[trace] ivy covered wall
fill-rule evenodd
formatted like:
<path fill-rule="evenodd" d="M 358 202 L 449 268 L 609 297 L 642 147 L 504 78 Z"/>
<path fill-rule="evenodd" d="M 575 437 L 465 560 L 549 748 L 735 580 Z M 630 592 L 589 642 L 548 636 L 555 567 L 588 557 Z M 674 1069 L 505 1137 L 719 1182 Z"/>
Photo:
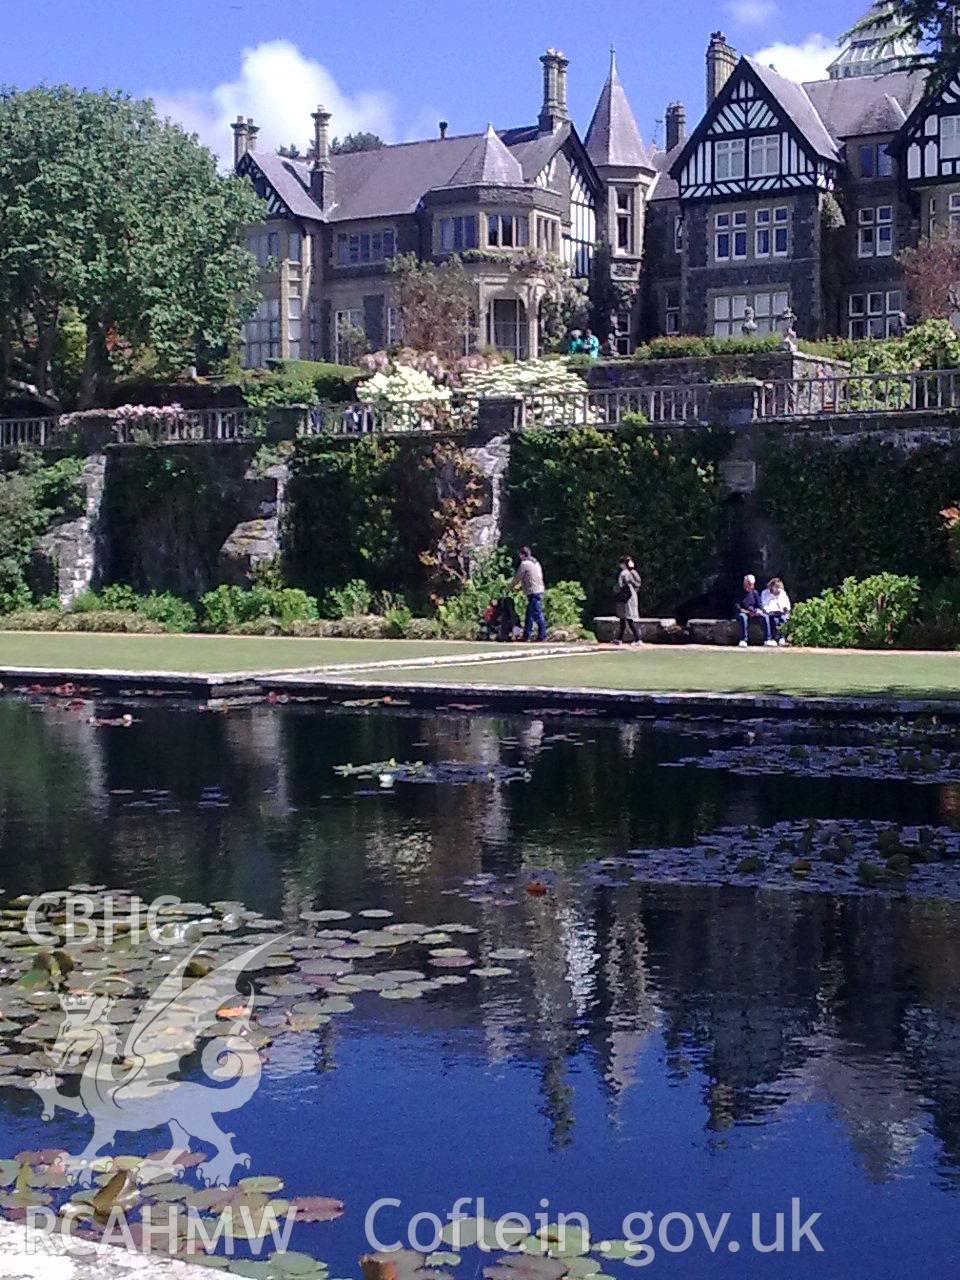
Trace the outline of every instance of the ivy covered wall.
<path fill-rule="evenodd" d="M 433 513 L 437 503 L 433 458 L 435 442 L 421 438 L 402 441 L 368 437 L 357 440 L 315 440 L 299 444 L 291 460 L 284 539 L 284 565 L 289 581 L 316 595 L 362 577 L 373 589 L 405 594 L 411 604 L 424 605 L 427 592 L 427 570 L 419 556 L 430 549 L 434 540 Z"/>
<path fill-rule="evenodd" d="M 934 588 L 948 573 L 947 544 L 938 512 L 960 498 L 960 440 L 930 438 L 925 444 L 907 436 L 805 436 L 795 432 L 767 438 L 760 451 L 758 506 L 779 547 L 778 564 L 767 567 L 786 576 L 795 598 L 813 595 L 851 575 L 860 578 L 884 571 L 918 576 L 925 587 Z"/>
<path fill-rule="evenodd" d="M 588 594 L 588 610 L 606 614 L 612 611 L 614 582 L 620 556 L 633 554 L 643 579 L 640 607 L 651 615 L 675 610 L 680 602 L 703 591 L 709 579 L 722 570 L 720 547 L 725 523 L 719 464 L 731 447 L 732 436 L 727 431 L 685 430 L 672 434 L 634 427 L 614 432 L 586 429 L 529 431 L 513 437 L 506 483 L 508 529 L 514 543 L 529 543 L 541 556 L 552 580 L 573 579 L 582 582 Z"/>

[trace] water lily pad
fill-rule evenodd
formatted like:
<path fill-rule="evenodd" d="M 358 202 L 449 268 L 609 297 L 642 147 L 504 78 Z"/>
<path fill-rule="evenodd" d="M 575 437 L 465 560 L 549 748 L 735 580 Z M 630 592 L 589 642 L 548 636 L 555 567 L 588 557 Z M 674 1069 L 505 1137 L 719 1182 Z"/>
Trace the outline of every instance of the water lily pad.
<path fill-rule="evenodd" d="M 472 975 L 484 979 L 490 979 L 500 977 L 513 976 L 513 970 L 500 966 L 488 966 L 480 968 L 475 968 L 471 970 Z"/>
<path fill-rule="evenodd" d="M 336 959 L 348 960 L 365 959 L 373 958 L 376 954 L 375 948 L 354 944 L 346 944 L 331 951 L 331 956 Z"/>
<path fill-rule="evenodd" d="M 489 953 L 489 959 L 500 961 L 512 961 L 525 959 L 531 957 L 531 953 L 528 949 L 504 947 Z"/>
<path fill-rule="evenodd" d="M 244 1193 L 254 1192 L 259 1193 L 273 1193 L 283 1189 L 284 1183 L 281 1178 L 273 1175 L 247 1177 L 240 1179 L 237 1185 Z"/>
<path fill-rule="evenodd" d="M 319 1003 L 318 1013 L 327 1014 L 337 1014 L 348 1013 L 354 1010 L 355 1006 L 351 1000 L 344 996 L 332 996 Z"/>
<path fill-rule="evenodd" d="M 425 1265 L 429 1267 L 458 1266 L 463 1259 L 459 1253 L 444 1251 L 438 1251 L 428 1255 L 425 1260 Z"/>
<path fill-rule="evenodd" d="M 404 944 L 406 940 L 403 935 L 392 934 L 382 930 L 365 930 L 354 934 L 355 940 L 360 945 L 377 949 L 394 948 Z"/>
<path fill-rule="evenodd" d="M 401 1000 L 418 999 L 424 994 L 421 984 L 406 983 L 393 988 L 384 989 L 379 993 L 381 998 L 391 1000 Z"/>
<path fill-rule="evenodd" d="M 318 1196 L 294 1197 L 290 1203 L 292 1208 L 296 1210 L 296 1221 L 307 1223 L 325 1222 L 334 1220 L 342 1216 L 344 1209 L 343 1201 L 330 1197 Z"/>
<path fill-rule="evenodd" d="M 359 916 L 369 919 L 388 919 L 392 917 L 394 913 L 390 910 L 384 909 L 371 908 L 358 912 Z"/>
<path fill-rule="evenodd" d="M 474 964 L 474 960 L 468 956 L 453 956 L 446 955 L 442 956 L 432 956 L 429 961 L 431 966 L 443 968 L 469 968 Z"/>
<path fill-rule="evenodd" d="M 461 957 L 466 956 L 470 953 L 465 949 L 447 946 L 433 949 L 429 952 L 431 957 Z"/>
<path fill-rule="evenodd" d="M 352 914 L 346 911 L 333 909 L 327 909 L 318 911 L 308 910 L 301 912 L 300 918 L 308 922 L 328 922 L 348 920 Z"/>
<path fill-rule="evenodd" d="M 329 1269 L 325 1263 L 320 1262 L 309 1255 L 294 1251 L 272 1253 L 268 1261 L 270 1265 L 279 1276 L 303 1277 L 307 1280 L 319 1280 L 326 1275 Z"/>

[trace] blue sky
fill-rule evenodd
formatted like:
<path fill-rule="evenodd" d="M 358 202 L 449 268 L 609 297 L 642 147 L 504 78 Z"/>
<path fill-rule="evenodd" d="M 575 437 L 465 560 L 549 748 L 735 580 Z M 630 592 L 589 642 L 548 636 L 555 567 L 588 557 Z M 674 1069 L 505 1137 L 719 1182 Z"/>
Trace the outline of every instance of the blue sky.
<path fill-rule="evenodd" d="M 682 98 L 693 120 L 703 108 L 703 54 L 710 32 L 721 27 L 740 52 L 759 53 L 795 78 L 822 73 L 828 44 L 866 8 L 866 0 L 664 0 L 556 0 L 523 4 L 502 0 L 374 0 L 153 0 L 0 0 L 3 20 L 0 82 L 28 85 L 42 81 L 122 88 L 136 95 L 154 95 L 162 109 L 198 131 L 206 142 L 225 150 L 226 121 L 242 110 L 262 124 L 264 143 L 305 142 L 312 128 L 307 115 L 320 97 L 334 113 L 334 132 L 370 127 L 395 140 L 431 135 L 440 117 L 451 121 L 451 132 L 470 132 L 491 122 L 501 128 L 534 120 L 540 102 L 539 53 L 552 44 L 570 57 L 570 103 L 575 120 L 585 132 L 608 65 L 610 43 L 616 44 L 618 65 L 644 135 L 653 136 L 668 100 Z"/>

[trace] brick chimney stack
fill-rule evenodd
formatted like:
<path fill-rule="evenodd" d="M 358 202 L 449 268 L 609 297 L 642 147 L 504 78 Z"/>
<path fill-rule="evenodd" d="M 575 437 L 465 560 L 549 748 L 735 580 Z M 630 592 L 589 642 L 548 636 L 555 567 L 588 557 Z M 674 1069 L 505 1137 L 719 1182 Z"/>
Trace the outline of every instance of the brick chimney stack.
<path fill-rule="evenodd" d="M 708 110 L 719 94 L 737 66 L 737 52 L 728 42 L 722 31 L 715 31 L 711 36 L 706 55 L 706 105 Z"/>
<path fill-rule="evenodd" d="M 676 101 L 668 105 L 666 113 L 666 151 L 671 151 L 686 139 L 686 117 L 684 103 Z"/>
<path fill-rule="evenodd" d="M 543 69 L 543 101 L 539 118 L 539 128 L 542 133 L 552 133 L 564 122 L 569 119 L 567 100 L 567 70 L 570 62 L 560 51 L 550 48 L 540 59 Z"/>
<path fill-rule="evenodd" d="M 325 213 L 334 204 L 334 173 L 330 152 L 329 126 L 332 115 L 321 104 L 312 115 L 315 127 L 314 156 L 311 172 L 311 195 Z"/>
<path fill-rule="evenodd" d="M 256 150 L 256 143 L 260 131 L 260 127 L 256 125 L 252 117 L 248 117 L 246 122 L 247 128 L 247 149 L 252 152 Z"/>
<path fill-rule="evenodd" d="M 248 128 L 244 118 L 241 114 L 231 126 L 234 137 L 234 165 L 236 166 L 248 149 Z"/>
<path fill-rule="evenodd" d="M 441 120 L 439 123 L 439 136 L 441 140 L 446 138 L 449 125 L 446 120 Z"/>

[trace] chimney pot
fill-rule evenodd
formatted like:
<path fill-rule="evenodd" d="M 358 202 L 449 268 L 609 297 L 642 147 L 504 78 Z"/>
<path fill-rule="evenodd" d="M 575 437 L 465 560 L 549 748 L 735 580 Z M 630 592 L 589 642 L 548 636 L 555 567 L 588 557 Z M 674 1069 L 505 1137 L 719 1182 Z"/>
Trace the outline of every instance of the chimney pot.
<path fill-rule="evenodd" d="M 439 135 L 442 140 L 446 138 L 449 126 L 448 121 L 442 119 L 439 123 Z"/>
<path fill-rule="evenodd" d="M 686 121 L 685 108 L 682 102 L 676 101 L 668 105 L 666 113 L 666 151 L 671 151 L 685 140 L 686 134 Z"/>
<path fill-rule="evenodd" d="M 248 127 L 243 116 L 238 115 L 236 122 L 231 125 L 234 137 L 234 161 L 235 167 L 249 148 L 249 142 Z"/>
<path fill-rule="evenodd" d="M 737 51 L 728 43 L 723 31 L 716 31 L 711 34 L 706 56 L 706 107 L 710 107 L 736 68 L 737 62 Z"/>
<path fill-rule="evenodd" d="M 326 211 L 334 202 L 334 172 L 330 156 L 329 126 L 332 114 L 320 104 L 312 115 L 315 129 L 314 156 L 311 172 L 311 194 L 322 210 Z"/>
<path fill-rule="evenodd" d="M 567 100 L 567 71 L 569 62 L 561 51 L 551 48 L 540 58 L 543 68 L 543 101 L 539 118 L 539 128 L 541 132 L 552 133 L 565 121 L 569 119 Z"/>

